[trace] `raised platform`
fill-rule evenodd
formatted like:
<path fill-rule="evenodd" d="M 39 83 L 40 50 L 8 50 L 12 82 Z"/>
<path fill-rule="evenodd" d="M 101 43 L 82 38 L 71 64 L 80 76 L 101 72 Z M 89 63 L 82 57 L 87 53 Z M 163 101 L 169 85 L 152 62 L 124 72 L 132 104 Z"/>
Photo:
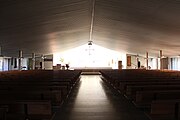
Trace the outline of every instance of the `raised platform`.
<path fill-rule="evenodd" d="M 75 70 L 80 70 L 83 72 L 80 74 L 85 75 L 100 75 L 100 72 L 98 71 L 103 70 L 110 70 L 113 68 L 109 67 L 80 67 L 76 68 L 72 68 Z"/>
<path fill-rule="evenodd" d="M 99 72 L 82 72 L 81 75 L 101 75 L 101 73 Z"/>
<path fill-rule="evenodd" d="M 75 67 L 71 69 L 78 70 L 82 70 L 82 72 L 99 72 L 101 70 L 109 70 L 113 68 L 111 67 Z"/>

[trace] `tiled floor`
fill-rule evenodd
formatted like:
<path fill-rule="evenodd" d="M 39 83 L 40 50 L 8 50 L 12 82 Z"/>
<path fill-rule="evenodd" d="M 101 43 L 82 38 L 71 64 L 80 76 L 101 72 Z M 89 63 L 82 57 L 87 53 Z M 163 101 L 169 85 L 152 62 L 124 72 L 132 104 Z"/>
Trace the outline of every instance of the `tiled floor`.
<path fill-rule="evenodd" d="M 60 109 L 55 115 L 54 119 L 52 120 L 149 120 L 147 116 L 142 112 L 135 108 L 135 106 L 130 102 L 124 98 L 124 97 L 108 88 L 106 84 L 101 80 L 99 75 L 82 75 L 79 83 L 73 92 L 69 99 Z"/>

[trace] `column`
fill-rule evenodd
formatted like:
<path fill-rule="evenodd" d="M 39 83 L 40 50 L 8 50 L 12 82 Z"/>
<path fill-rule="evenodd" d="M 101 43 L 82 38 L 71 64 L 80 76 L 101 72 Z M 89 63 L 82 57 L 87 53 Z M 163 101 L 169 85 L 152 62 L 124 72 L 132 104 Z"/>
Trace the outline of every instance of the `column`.
<path fill-rule="evenodd" d="M 21 50 L 19 50 L 19 60 L 18 64 L 19 62 L 18 66 L 18 70 L 21 70 L 22 66 L 23 51 Z"/>
<path fill-rule="evenodd" d="M 0 56 L 2 56 L 2 46 L 0 46 Z"/>
<path fill-rule="evenodd" d="M 162 51 L 161 49 L 159 54 L 161 55 L 159 55 L 160 59 L 160 69 L 162 70 L 163 69 L 162 58 L 163 54 L 162 56 Z"/>
<path fill-rule="evenodd" d="M 44 69 L 44 62 L 45 56 L 43 54 L 41 57 L 40 63 L 41 69 Z"/>
<path fill-rule="evenodd" d="M 156 58 L 156 69 L 160 69 L 159 67 L 160 65 L 159 64 L 159 60 L 160 59 Z"/>
<path fill-rule="evenodd" d="M 36 69 L 35 68 L 35 53 L 32 53 L 32 70 Z"/>
<path fill-rule="evenodd" d="M 148 60 L 148 52 L 146 52 L 146 69 L 149 69 Z"/>

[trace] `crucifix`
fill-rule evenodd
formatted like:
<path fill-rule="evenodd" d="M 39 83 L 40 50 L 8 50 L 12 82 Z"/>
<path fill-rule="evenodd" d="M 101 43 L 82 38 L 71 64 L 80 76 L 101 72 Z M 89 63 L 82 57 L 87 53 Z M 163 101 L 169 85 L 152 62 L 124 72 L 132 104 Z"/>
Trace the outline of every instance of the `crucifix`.
<path fill-rule="evenodd" d="M 92 41 L 88 41 L 88 44 L 89 48 L 85 50 L 87 51 L 88 49 L 89 55 L 93 55 L 91 53 L 91 51 L 93 51 L 95 50 L 91 48 L 92 44 Z"/>

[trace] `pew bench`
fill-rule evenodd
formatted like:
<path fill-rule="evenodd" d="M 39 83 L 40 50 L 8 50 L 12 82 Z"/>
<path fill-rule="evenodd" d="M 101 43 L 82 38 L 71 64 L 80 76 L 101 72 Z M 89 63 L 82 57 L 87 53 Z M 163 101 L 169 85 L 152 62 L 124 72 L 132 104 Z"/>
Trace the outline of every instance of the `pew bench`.
<path fill-rule="evenodd" d="M 138 81 L 124 82 L 120 82 L 120 85 L 115 87 L 123 93 L 125 93 L 127 88 L 127 86 L 136 86 L 151 85 L 180 85 L 180 80 L 176 81 L 168 80 L 170 81 Z"/>
<path fill-rule="evenodd" d="M 131 99 L 135 99 L 136 95 L 136 92 L 139 91 L 144 91 L 159 90 L 180 90 L 180 85 L 143 85 L 141 86 L 127 86 L 126 95 L 127 96 Z"/>
<path fill-rule="evenodd" d="M 6 120 L 26 120 L 26 118 L 30 120 L 45 120 L 43 119 L 50 120 L 52 118 L 53 112 L 52 114 L 51 102 L 46 100 L 25 100 L 17 101 L 8 100 L 4 101 L 0 101 L 0 106 L 6 110 Z"/>
<path fill-rule="evenodd" d="M 180 103 L 180 100 L 178 99 L 176 100 L 156 100 L 151 103 L 151 110 L 150 115 L 152 119 L 153 120 L 179 120 L 180 118 L 180 111 L 179 113 L 180 105 L 179 107 Z"/>
<path fill-rule="evenodd" d="M 167 100 L 180 99 L 180 90 L 163 90 L 165 91 L 159 90 L 153 90 L 151 91 L 137 91 L 136 94 L 136 99 L 134 101 L 136 105 L 136 106 L 141 107 L 142 107 L 145 106 L 143 107 L 150 106 L 152 102 L 152 101 L 157 100 Z"/>

